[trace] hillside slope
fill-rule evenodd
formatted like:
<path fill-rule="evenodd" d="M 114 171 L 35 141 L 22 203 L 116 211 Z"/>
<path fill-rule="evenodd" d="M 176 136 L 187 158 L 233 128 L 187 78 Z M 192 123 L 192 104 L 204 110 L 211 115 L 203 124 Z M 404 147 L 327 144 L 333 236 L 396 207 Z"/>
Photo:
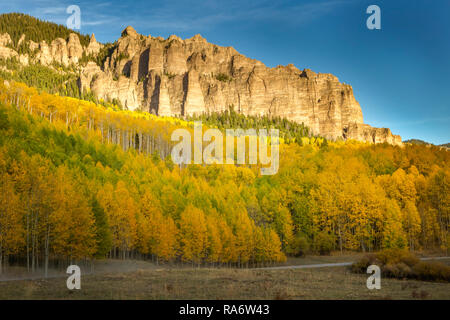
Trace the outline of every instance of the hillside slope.
<path fill-rule="evenodd" d="M 261 264 L 284 260 L 287 254 L 300 255 L 306 252 L 328 253 L 332 250 L 372 251 L 384 248 L 448 249 L 450 218 L 450 153 L 442 148 L 411 145 L 401 147 L 384 144 L 367 144 L 355 142 L 330 142 L 324 145 L 313 138 L 305 138 L 303 146 L 293 143 L 280 145 L 280 171 L 272 176 L 261 176 L 257 166 L 218 165 L 178 167 L 170 159 L 170 133 L 176 128 L 191 128 L 184 120 L 158 117 L 150 114 L 127 111 L 115 111 L 93 103 L 45 93 L 18 83 L 0 81 L 0 207 L 3 211 L 0 220 L 2 239 L 1 254 L 32 262 L 31 268 L 49 259 L 96 257 L 128 258 L 133 257 L 197 263 L 241 266 Z"/>
<path fill-rule="evenodd" d="M 80 42 L 83 46 L 87 46 L 90 42 L 90 38 L 88 35 L 84 35 L 67 28 L 67 27 L 50 22 L 41 20 L 25 14 L 19 13 L 10 13 L 6 14 L 0 14 L 0 34 L 8 33 L 11 38 L 13 47 L 21 46 L 19 42 L 23 35 L 26 35 L 21 41 L 30 40 L 37 43 L 44 41 L 50 43 L 57 38 L 61 38 L 68 40 L 70 34 L 73 33 L 77 35 L 80 40 Z"/>

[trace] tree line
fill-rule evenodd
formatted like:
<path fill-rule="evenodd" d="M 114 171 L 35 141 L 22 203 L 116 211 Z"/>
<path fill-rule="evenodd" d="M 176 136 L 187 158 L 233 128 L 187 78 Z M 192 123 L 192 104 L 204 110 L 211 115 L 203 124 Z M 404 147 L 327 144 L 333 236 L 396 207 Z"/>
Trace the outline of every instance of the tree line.
<path fill-rule="evenodd" d="M 14 48 L 16 48 L 22 35 L 25 34 L 26 40 L 31 40 L 38 43 L 45 40 L 48 45 L 56 38 L 62 38 L 66 40 L 69 38 L 70 33 L 75 33 L 79 38 L 82 46 L 88 46 L 90 41 L 90 36 L 81 34 L 78 32 L 70 29 L 63 25 L 59 25 L 51 22 L 41 20 L 37 18 L 21 13 L 7 13 L 0 15 L 0 34 L 7 33 L 10 35 Z"/>

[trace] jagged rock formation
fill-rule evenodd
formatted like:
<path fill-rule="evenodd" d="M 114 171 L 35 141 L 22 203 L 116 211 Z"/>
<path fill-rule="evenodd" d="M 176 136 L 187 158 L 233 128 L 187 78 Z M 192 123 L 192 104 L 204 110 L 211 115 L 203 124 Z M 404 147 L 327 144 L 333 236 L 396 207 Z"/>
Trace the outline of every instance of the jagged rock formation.
<path fill-rule="evenodd" d="M 240 54 L 232 47 L 223 47 L 208 43 L 200 34 L 185 40 L 173 35 L 166 39 L 138 34 L 132 27 L 126 27 L 101 68 L 92 61 L 81 67 L 79 85 L 82 90 L 91 90 L 99 98 L 107 100 L 117 99 L 130 110 L 138 109 L 148 111 L 162 116 L 199 114 L 205 112 L 221 112 L 233 106 L 235 110 L 246 115 L 263 115 L 278 116 L 307 125 L 314 133 L 333 139 L 353 139 L 375 143 L 382 142 L 401 144 L 400 136 L 393 135 L 389 129 L 378 129 L 363 123 L 363 116 L 359 103 L 355 100 L 351 86 L 340 82 L 335 75 L 316 73 L 308 69 L 300 70 L 292 65 L 269 68 L 259 61 L 251 59 Z M 37 44 L 29 41 L 30 50 L 37 50 L 36 60 L 41 63 L 47 65 L 54 61 L 65 65 L 76 64 L 83 55 L 97 55 L 102 48 L 93 35 L 88 47 L 82 47 L 76 34 L 71 34 L 67 42 L 63 39 L 55 39 L 49 46 L 44 42 Z M 5 36 L 0 36 L 0 57 L 2 53 L 2 43 L 8 40 Z"/>
<path fill-rule="evenodd" d="M 85 51 L 87 55 L 94 55 L 98 54 L 103 46 L 103 45 L 97 42 L 94 34 L 92 34 L 90 40 L 90 42 L 88 46 Z"/>
<path fill-rule="evenodd" d="M 367 124 L 360 124 L 354 123 L 344 128 L 343 137 L 361 141 L 366 141 L 376 143 L 383 143 L 385 142 L 390 144 L 399 145 L 403 144 L 399 135 L 393 135 L 389 128 L 374 128 Z"/>
<path fill-rule="evenodd" d="M 97 42 L 94 35 L 92 35 L 90 43 L 88 47 L 83 47 L 80 42 L 79 38 L 75 33 L 71 33 L 67 41 L 61 38 L 55 38 L 49 45 L 44 41 L 37 43 L 31 40 L 27 41 L 24 33 L 20 38 L 17 45 L 18 47 L 24 42 L 26 42 L 31 52 L 37 51 L 34 62 L 40 63 L 44 65 L 50 65 L 54 62 L 67 66 L 71 64 L 78 64 L 84 53 L 87 55 L 94 55 L 98 54 L 103 45 Z M 16 51 L 9 47 L 12 43 L 10 36 L 6 33 L 4 34 L 0 34 L 0 58 L 11 58 L 15 57 L 19 59 L 22 64 L 28 64 L 30 57 L 23 55 L 19 55 Z"/>
<path fill-rule="evenodd" d="M 52 63 L 52 62 L 56 62 L 66 66 L 70 64 L 77 64 L 82 57 L 86 49 L 82 47 L 78 37 L 76 34 L 72 33 L 69 37 L 68 41 L 61 38 L 58 38 L 52 41 L 50 45 L 43 41 L 38 44 L 38 46 L 33 42 L 31 41 L 29 46 L 31 50 L 36 50 L 38 47 L 37 61 L 44 65 L 48 65 Z"/>
<path fill-rule="evenodd" d="M 0 34 L 0 58 L 5 59 L 16 57 L 16 58 L 19 56 L 17 52 L 7 46 L 11 44 L 12 42 L 11 38 L 10 38 L 9 34 L 5 33 L 6 34 Z"/>
<path fill-rule="evenodd" d="M 5 34 L 0 34 L 0 46 L 6 46 L 11 43 L 12 43 L 12 41 L 10 35 L 7 33 L 3 33 Z"/>
<path fill-rule="evenodd" d="M 0 46 L 0 58 L 6 59 L 11 58 L 16 58 L 19 56 L 17 52 L 10 48 L 6 47 Z"/>

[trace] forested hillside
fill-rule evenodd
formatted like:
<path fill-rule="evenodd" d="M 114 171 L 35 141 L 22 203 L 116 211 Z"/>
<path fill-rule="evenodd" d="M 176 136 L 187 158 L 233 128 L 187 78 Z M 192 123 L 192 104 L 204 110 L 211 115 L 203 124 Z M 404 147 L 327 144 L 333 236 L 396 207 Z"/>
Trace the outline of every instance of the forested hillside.
<path fill-rule="evenodd" d="M 21 261 L 32 269 L 49 261 L 109 256 L 115 258 L 141 257 L 162 260 L 244 266 L 285 260 L 286 255 L 298 255 L 308 252 L 328 253 L 332 250 L 372 251 L 384 248 L 436 249 L 448 250 L 450 217 L 450 157 L 448 151 L 432 146 L 407 145 L 403 147 L 381 144 L 374 145 L 355 142 L 323 142 L 321 138 L 303 137 L 301 145 L 294 143 L 280 145 L 280 171 L 274 176 L 260 176 L 257 166 L 212 165 L 208 166 L 192 165 L 180 168 L 170 160 L 170 132 L 179 126 L 192 130 L 189 122 L 173 118 L 161 118 L 145 113 L 118 111 L 90 102 L 48 94 L 18 83 L 5 83 L 1 79 L 0 88 L 0 229 L 0 262 L 7 258 Z"/>
<path fill-rule="evenodd" d="M 65 26 L 46 21 L 43 21 L 37 18 L 21 13 L 8 13 L 0 15 L 0 34 L 7 33 L 10 35 L 14 47 L 17 47 L 20 37 L 25 33 L 26 40 L 30 40 L 37 42 L 46 41 L 48 45 L 57 38 L 64 38 L 66 41 L 70 33 L 74 33 L 79 36 L 80 42 L 83 46 L 87 46 L 90 40 L 90 36 L 81 34 L 73 30 L 69 29 Z"/>
<path fill-rule="evenodd" d="M 303 143 L 301 138 L 311 136 L 310 129 L 303 124 L 301 124 L 279 117 L 270 117 L 266 115 L 260 116 L 246 116 L 235 111 L 232 106 L 228 110 L 222 113 L 214 112 L 206 114 L 190 116 L 187 120 L 195 121 L 199 121 L 211 127 L 216 127 L 222 130 L 240 128 L 244 129 L 255 128 L 274 128 L 279 130 L 280 137 L 284 140 L 284 143 L 298 142 L 299 144 Z M 321 143 L 326 143 L 324 138 Z"/>
<path fill-rule="evenodd" d="M 410 139 L 403 142 L 409 144 L 424 145 L 432 145 L 434 144 L 418 139 Z M 450 143 L 445 143 L 447 144 L 441 144 L 437 146 L 441 147 L 450 148 Z"/>
<path fill-rule="evenodd" d="M 413 144 L 420 145 L 430 145 L 430 143 L 419 139 L 411 139 L 403 141 L 403 143 Z"/>
<path fill-rule="evenodd" d="M 4 67 L 7 69 L 1 70 L 0 68 L 0 75 L 3 79 L 12 80 L 25 83 L 29 86 L 52 93 L 56 93 L 60 95 L 64 95 L 73 97 L 82 98 L 77 83 L 77 76 L 73 70 L 64 70 L 65 72 L 59 72 L 59 69 L 63 69 L 63 67 L 55 64 L 52 68 L 38 64 L 32 64 L 24 66 L 19 63 L 17 59 L 4 59 L 0 58 L 0 67 Z M 87 95 L 86 98 L 90 98 Z"/>
<path fill-rule="evenodd" d="M 72 97 L 101 104 L 107 107 L 112 107 L 118 109 L 124 108 L 116 98 L 110 101 L 98 100 L 93 93 L 89 91 L 81 92 L 78 86 L 78 72 L 76 67 L 72 65 L 68 67 L 62 65 L 55 62 L 50 66 L 46 66 L 36 63 L 32 63 L 27 65 L 23 65 L 15 58 L 10 58 L 6 59 L 0 58 L 0 77 L 6 80 L 11 80 L 24 83 L 29 86 L 45 92 L 62 96 Z"/>

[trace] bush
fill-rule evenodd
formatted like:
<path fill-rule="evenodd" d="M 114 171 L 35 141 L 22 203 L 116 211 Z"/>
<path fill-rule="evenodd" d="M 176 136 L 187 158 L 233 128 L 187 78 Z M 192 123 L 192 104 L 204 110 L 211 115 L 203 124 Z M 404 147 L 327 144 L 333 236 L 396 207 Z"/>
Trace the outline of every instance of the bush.
<path fill-rule="evenodd" d="M 306 255 L 310 248 L 310 245 L 308 240 L 304 235 L 298 234 L 300 235 L 297 235 L 293 242 L 291 247 L 292 249 L 291 253 L 295 256 L 299 257 L 302 256 Z"/>
<path fill-rule="evenodd" d="M 356 262 L 352 264 L 351 269 L 352 272 L 357 273 L 366 273 L 367 267 L 373 264 L 377 264 L 376 257 L 376 255 L 374 254 L 368 254 L 364 256 L 361 259 Z"/>
<path fill-rule="evenodd" d="M 438 262 L 426 262 L 422 261 L 413 266 L 413 271 L 414 277 L 420 280 L 437 281 L 441 281 L 450 282 L 450 266 L 448 266 Z"/>
<path fill-rule="evenodd" d="M 335 242 L 334 237 L 329 234 L 325 232 L 321 232 L 315 237 L 314 242 L 314 250 L 320 254 L 321 255 L 326 255 L 330 254 L 334 247 Z"/>
<path fill-rule="evenodd" d="M 401 279 L 410 277 L 412 271 L 410 267 L 404 263 L 402 262 L 398 262 L 400 263 L 393 264 L 389 264 L 385 265 L 382 269 L 384 276 L 392 278 L 397 278 Z"/>
<path fill-rule="evenodd" d="M 419 259 L 413 254 L 407 250 L 405 249 L 399 249 L 395 248 L 397 249 L 386 249 L 377 253 L 376 256 L 377 260 L 379 260 L 383 265 L 400 263 L 400 262 L 405 264 L 410 267 L 418 263 Z"/>
<path fill-rule="evenodd" d="M 216 79 L 223 82 L 229 82 L 233 79 L 227 75 L 223 73 L 220 73 L 216 75 Z"/>
<path fill-rule="evenodd" d="M 415 255 L 404 249 L 388 249 L 375 253 L 365 255 L 351 266 L 351 271 L 355 273 L 365 273 L 369 265 L 377 265 L 381 268 L 382 276 L 401 279 L 406 278 L 428 281 L 443 281 L 450 282 L 450 266 L 441 263 L 429 261 L 420 261 Z"/>

